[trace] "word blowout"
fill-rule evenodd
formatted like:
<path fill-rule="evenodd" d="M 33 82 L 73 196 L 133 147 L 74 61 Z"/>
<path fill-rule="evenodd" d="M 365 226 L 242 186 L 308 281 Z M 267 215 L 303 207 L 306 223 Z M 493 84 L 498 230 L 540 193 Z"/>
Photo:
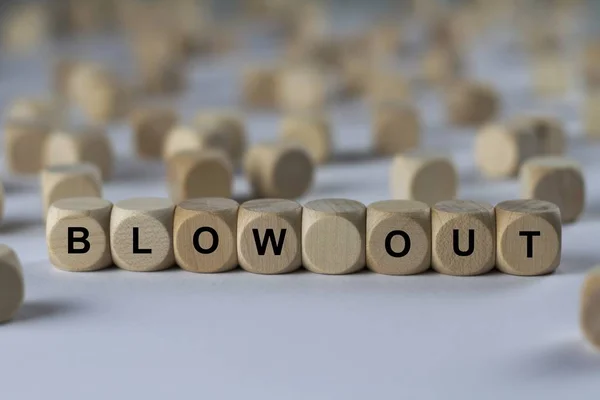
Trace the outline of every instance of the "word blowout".
<path fill-rule="evenodd" d="M 113 266 L 132 271 L 158 271 L 177 265 L 185 270 L 202 273 L 225 272 L 238 267 L 257 274 L 277 274 L 290 272 L 302 267 L 320 274 L 349 274 L 366 267 L 377 273 L 392 275 L 420 274 L 431 267 L 443 274 L 466 276 L 483 274 L 495 268 L 505 273 L 526 276 L 549 274 L 559 266 L 561 251 L 561 215 L 558 207 L 552 203 L 538 200 L 515 200 L 502 202 L 494 207 L 486 203 L 462 200 L 442 201 L 431 207 L 421 202 L 405 200 L 380 201 L 366 206 L 354 200 L 340 199 L 325 199 L 310 201 L 303 206 L 293 200 L 259 199 L 240 204 L 227 198 L 202 198 L 187 200 L 175 205 L 163 198 L 137 198 L 112 203 L 104 199 L 87 197 L 58 200 L 50 206 L 47 218 L 46 235 L 50 260 L 58 268 L 69 271 L 94 271 Z"/>

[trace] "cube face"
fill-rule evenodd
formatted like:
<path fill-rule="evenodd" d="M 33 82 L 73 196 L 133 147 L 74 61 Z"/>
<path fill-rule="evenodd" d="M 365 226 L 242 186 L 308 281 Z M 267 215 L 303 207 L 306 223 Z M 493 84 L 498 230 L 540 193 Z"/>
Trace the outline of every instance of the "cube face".
<path fill-rule="evenodd" d="M 176 125 L 178 117 L 177 113 L 173 110 L 166 108 L 164 109 L 141 109 L 134 112 L 131 123 L 134 135 L 134 143 L 138 156 L 147 159 L 160 159 L 163 153 L 163 146 L 165 139 L 169 132 Z"/>
<path fill-rule="evenodd" d="M 415 109 L 404 106 L 398 106 L 394 107 L 390 106 L 381 107 L 381 109 L 375 111 L 375 118 L 373 130 L 373 139 L 375 151 L 380 154 L 397 154 L 414 148 L 419 146 L 421 130 L 419 117 Z"/>
<path fill-rule="evenodd" d="M 239 213 L 237 238 L 238 246 L 238 258 L 241 267 L 248 271 L 263 274 L 277 274 L 290 272 L 297 269 L 301 266 L 301 236 L 302 206 L 294 201 L 274 199 L 252 200 L 241 205 Z"/>
<path fill-rule="evenodd" d="M 428 205 L 421 202 L 398 200 L 376 202 L 367 208 L 366 264 L 368 268 L 375 272 L 390 275 L 405 275 L 421 273 L 430 268 L 431 260 L 431 220 L 430 209 Z"/>
<path fill-rule="evenodd" d="M 590 343 L 600 351 L 600 270 L 598 267 L 587 275 L 581 292 L 580 313 L 580 325 L 584 335 Z"/>
<path fill-rule="evenodd" d="M 6 322 L 13 318 L 23 302 L 25 290 L 22 269 L 20 262 L 15 252 L 9 247 L 2 244 L 0 247 L 0 323 Z"/>
<path fill-rule="evenodd" d="M 5 130 L 5 143 L 7 166 L 12 173 L 29 174 L 38 173 L 41 169 L 43 165 L 43 153 L 46 140 L 48 136 L 49 128 L 41 124 L 24 121 L 8 121 Z"/>
<path fill-rule="evenodd" d="M 293 115 L 285 118 L 281 125 L 281 137 L 286 141 L 304 146 L 317 164 L 321 164 L 325 162 L 330 158 L 332 151 L 332 141 L 329 121 L 323 117 L 317 116 L 307 116 Z"/>
<path fill-rule="evenodd" d="M 52 205 L 49 210 L 46 227 L 46 236 L 49 252 L 50 260 L 55 267 L 63 270 L 77 272 L 95 271 L 106 268 L 112 265 L 109 234 L 110 228 L 110 216 L 112 208 L 112 204 L 106 200 L 95 198 L 87 198 L 83 197 L 60 200 Z"/>

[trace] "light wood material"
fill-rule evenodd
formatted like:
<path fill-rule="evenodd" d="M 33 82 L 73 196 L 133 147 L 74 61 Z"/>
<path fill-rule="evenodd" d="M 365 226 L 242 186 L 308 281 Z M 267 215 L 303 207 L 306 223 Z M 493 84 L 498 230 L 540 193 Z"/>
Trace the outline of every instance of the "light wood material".
<path fill-rule="evenodd" d="M 448 92 L 446 100 L 448 118 L 451 123 L 458 126 L 479 126 L 494 119 L 499 112 L 500 106 L 500 99 L 494 88 L 489 85 L 483 83 L 470 81 L 457 83 L 451 86 Z"/>
<path fill-rule="evenodd" d="M 163 146 L 167 135 L 175 126 L 179 117 L 176 111 L 168 107 L 144 107 L 136 109 L 132 112 L 130 122 L 133 133 L 134 146 L 139 157 L 146 159 L 161 159 L 163 152 Z"/>
<path fill-rule="evenodd" d="M 462 57 L 457 50 L 443 46 L 433 46 L 426 51 L 422 60 L 422 64 L 423 78 L 432 85 L 447 85 L 459 79 L 463 73 L 464 68 L 463 64 Z"/>
<path fill-rule="evenodd" d="M 81 272 L 94 271 L 106 268 L 112 265 L 112 259 L 110 247 L 110 219 L 112 208 L 112 203 L 104 199 L 89 197 L 74 197 L 60 200 L 52 204 L 48 210 L 46 226 L 46 239 L 50 261 L 56 267 L 63 270 L 75 272 Z"/>
<path fill-rule="evenodd" d="M 415 148 L 419 146 L 421 133 L 421 123 L 419 114 L 416 108 L 408 104 L 400 102 L 385 102 L 376 106 L 373 113 L 373 126 L 372 130 L 373 146 L 377 153 L 383 155 L 389 155 L 401 153 Z"/>
<path fill-rule="evenodd" d="M 50 35 L 51 21 L 46 5 L 38 2 L 19 3 L 5 4 L 1 17 L 0 26 L 0 39 L 4 51 L 22 54 L 28 53 L 36 49 L 44 43 Z"/>
<path fill-rule="evenodd" d="M 246 130 L 242 118 L 234 113 L 222 111 L 204 111 L 196 114 L 194 121 L 194 125 L 199 131 L 204 132 L 209 136 L 223 136 L 223 148 L 227 153 L 234 164 L 237 165 L 241 163 L 244 154 L 246 150 Z"/>
<path fill-rule="evenodd" d="M 431 260 L 431 208 L 426 204 L 421 202 L 406 200 L 388 200 L 372 203 L 367 207 L 366 228 L 366 264 L 368 268 L 375 272 L 388 275 L 404 275 L 417 274 L 425 271 L 430 268 Z"/>
<path fill-rule="evenodd" d="M 59 102 L 44 99 L 32 98 L 19 98 L 11 103 L 6 112 L 5 115 L 6 120 L 11 120 L 36 121 L 41 125 L 45 125 L 49 127 L 56 127 L 62 124 L 65 120 L 65 111 Z"/>
<path fill-rule="evenodd" d="M 316 273 L 337 275 L 353 273 L 365 267 L 366 221 L 366 209 L 364 205 L 356 201 L 344 199 L 322 199 L 309 202 L 304 205 L 302 220 L 302 262 L 305 268 Z"/>
<path fill-rule="evenodd" d="M 302 221 L 302 206 L 295 201 L 279 199 L 259 199 L 249 201 L 242 204 L 239 209 L 237 239 L 238 257 L 240 266 L 247 271 L 260 274 L 276 274 L 287 273 L 300 268 L 302 261 L 301 231 Z"/>
<path fill-rule="evenodd" d="M 600 351 L 600 268 L 596 266 L 586 277 L 581 291 L 580 310 L 580 326 L 584 336 L 589 342 L 593 346 Z"/>
<path fill-rule="evenodd" d="M 120 201 L 114 204 L 111 216 L 110 230 L 111 253 L 115 265 L 123 269 L 139 272 L 146 272 L 163 270 L 172 267 L 175 263 L 173 247 L 173 225 L 174 207 L 170 200 L 160 198 L 134 198 Z"/>
<path fill-rule="evenodd" d="M 451 200 L 437 203 L 432 209 L 432 265 L 434 269 L 444 274 L 463 276 L 479 275 L 489 272 L 494 266 L 495 260 L 496 226 L 493 206 L 486 203 L 460 200 Z"/>
<path fill-rule="evenodd" d="M 256 66 L 247 68 L 243 71 L 242 78 L 242 100 L 244 105 L 251 109 L 274 109 L 277 105 L 277 92 L 278 68 L 272 67 L 260 67 Z"/>
<path fill-rule="evenodd" d="M 547 274 L 552 272 L 559 266 L 561 255 L 561 218 L 559 208 L 554 204 L 539 200 L 513 200 L 500 203 L 496 206 L 496 223 L 497 227 L 496 246 L 496 267 L 503 272 L 514 275 L 531 276 Z"/>
<path fill-rule="evenodd" d="M 25 293 L 25 288 L 21 264 L 17 254 L 11 248 L 4 244 L 0 244 L 0 323 L 6 322 L 12 319 L 22 305 Z"/>
<path fill-rule="evenodd" d="M 102 183 L 100 170 L 95 165 L 87 163 L 79 164 L 57 165 L 45 168 L 40 174 L 41 182 L 42 201 L 44 214 L 45 217 L 51 205 L 58 200 L 75 197 L 102 197 Z"/>
<path fill-rule="evenodd" d="M 244 169 L 254 194 L 259 197 L 293 199 L 301 196 L 307 192 L 312 185 L 314 173 L 314 163 L 308 151 L 302 146 L 290 143 L 263 143 L 251 147 L 246 155 L 244 162 Z"/>
<path fill-rule="evenodd" d="M 202 273 L 213 273 L 229 271 L 237 267 L 238 261 L 236 240 L 238 212 L 239 204 L 234 200 L 223 198 L 198 198 L 180 202 L 175 209 L 173 235 L 174 254 L 177 265 L 188 271 Z"/>
<path fill-rule="evenodd" d="M 90 163 L 95 165 L 100 169 L 102 178 L 105 181 L 111 178 L 113 172 L 114 162 L 114 155 L 112 145 L 108 136 L 103 129 L 96 127 L 86 126 L 88 127 L 76 128 L 69 130 L 58 130 L 51 133 L 46 140 L 43 153 L 44 165 L 47 166 L 83 163 Z"/>
<path fill-rule="evenodd" d="M 419 152 L 415 152 L 396 156 L 392 164 L 390 178 L 390 185 L 393 199 L 401 199 L 421 201 L 431 206 L 440 201 L 445 200 L 451 200 L 455 198 L 457 192 L 458 178 L 456 170 L 452 161 L 445 157 Z"/>
<path fill-rule="evenodd" d="M 531 74 L 533 87 L 537 95 L 541 97 L 562 97 L 566 95 L 571 84 L 571 80 L 569 68 L 566 58 L 567 56 L 561 52 L 554 52 L 552 53 L 538 56 L 533 58 Z"/>
<path fill-rule="evenodd" d="M 561 157 L 553 156 L 534 157 L 524 163 L 520 172 L 521 196 L 526 199 L 535 199 L 548 201 L 557 205 L 560 209 L 563 223 L 568 223 L 576 221 L 583 211 L 585 206 L 585 183 L 580 164 L 576 161 Z"/>
<path fill-rule="evenodd" d="M 402 102 L 409 101 L 411 97 L 411 90 L 409 82 L 406 77 L 399 73 L 383 70 L 376 70 L 369 73 L 367 85 L 367 97 L 370 102 L 375 105 L 386 102 Z"/>
<path fill-rule="evenodd" d="M 15 118 L 6 120 L 4 127 L 4 140 L 6 163 L 10 172 L 18 174 L 31 174 L 38 173 L 41 169 L 43 165 L 43 155 L 44 147 L 50 131 L 49 125 L 36 119 L 19 119 Z"/>
<path fill-rule="evenodd" d="M 562 122 L 556 118 L 551 116 L 542 116 L 535 115 L 531 116 L 526 116 L 518 117 L 510 123 L 516 130 L 533 135 L 537 141 L 537 153 L 541 155 L 563 155 L 566 151 L 566 134 L 564 126 Z"/>
<path fill-rule="evenodd" d="M 171 199 L 176 203 L 188 199 L 202 197 L 230 197 L 232 193 L 233 179 L 233 167 L 227 156 L 221 150 L 203 150 L 199 151 L 185 151 L 177 154 L 167 160 L 167 170 L 169 190 Z"/>
<path fill-rule="evenodd" d="M 285 116 L 280 125 L 280 135 L 282 139 L 291 143 L 295 143 L 301 145 L 307 149 L 316 164 L 322 164 L 329 160 L 332 154 L 332 138 L 330 124 L 329 120 L 325 115 L 313 113 L 296 113 Z"/>
<path fill-rule="evenodd" d="M 217 130 L 201 129 L 179 125 L 170 130 L 165 139 L 163 147 L 163 159 L 167 160 L 176 155 L 177 153 L 187 151 L 198 151 L 212 149 L 219 149 L 227 152 L 228 148 L 228 138 Z"/>
<path fill-rule="evenodd" d="M 585 100 L 583 113 L 584 123 L 584 129 L 587 136 L 594 139 L 600 138 L 600 91 L 596 88 L 595 90 L 587 94 Z M 599 73 L 599 80 L 600 78 L 600 71 Z"/>
<path fill-rule="evenodd" d="M 330 92 L 328 89 L 329 83 L 326 76 L 319 68 L 311 66 L 295 66 L 293 67 L 288 67 L 280 71 L 276 84 L 276 89 L 277 103 L 283 110 L 290 111 L 316 111 L 321 110 L 326 106 Z"/>

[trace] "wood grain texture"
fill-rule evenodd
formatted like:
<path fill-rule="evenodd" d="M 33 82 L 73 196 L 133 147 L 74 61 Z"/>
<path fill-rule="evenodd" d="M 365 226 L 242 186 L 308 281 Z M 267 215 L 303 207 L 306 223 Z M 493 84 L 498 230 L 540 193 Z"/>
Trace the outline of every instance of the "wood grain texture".
<path fill-rule="evenodd" d="M 237 165 L 241 163 L 247 145 L 246 130 L 242 117 L 232 112 L 224 111 L 202 111 L 197 113 L 194 119 L 194 126 L 201 131 L 207 132 L 207 136 L 214 135 L 219 135 L 223 137 L 224 149 L 234 164 Z"/>
<path fill-rule="evenodd" d="M 277 67 L 261 66 L 254 66 L 245 68 L 242 74 L 242 90 L 241 94 L 243 103 L 246 108 L 253 109 L 272 109 L 277 107 L 277 81 L 279 72 Z"/>
<path fill-rule="evenodd" d="M 387 155 L 402 153 L 408 150 L 411 150 L 419 146 L 421 133 L 421 123 L 418 111 L 414 106 L 400 102 L 385 102 L 375 106 L 373 113 L 373 122 L 372 133 L 373 147 L 378 154 Z"/>
<path fill-rule="evenodd" d="M 259 199 L 249 201 L 242 204 L 239 209 L 237 239 L 238 257 L 240 266 L 247 271 L 260 274 L 276 274 L 287 273 L 300 268 L 302 261 L 302 206 L 295 201 L 280 199 Z"/>
<path fill-rule="evenodd" d="M 450 275 L 467 276 L 478 275 L 486 273 L 493 269 L 495 262 L 496 226 L 494 212 L 494 207 L 486 203 L 461 200 L 451 200 L 437 203 L 432 209 L 432 265 L 435 270 L 441 273 Z"/>
<path fill-rule="evenodd" d="M 8 245 L 0 244 L 0 323 L 6 322 L 12 319 L 23 303 L 25 292 L 25 288 L 21 264 L 17 255 Z"/>
<path fill-rule="evenodd" d="M 175 261 L 173 247 L 173 225 L 174 207 L 170 200 L 160 198 L 134 198 L 114 203 L 110 222 L 111 252 L 115 265 L 123 269 L 139 272 L 146 272 L 162 270 L 172 267 Z M 137 250 L 135 239 L 137 231 Z"/>
<path fill-rule="evenodd" d="M 390 186 L 393 199 L 400 199 L 421 201 L 431 206 L 440 201 L 454 199 L 458 189 L 458 177 L 453 162 L 447 157 L 419 152 L 402 154 L 395 157 L 392 164 L 390 178 Z"/>
<path fill-rule="evenodd" d="M 161 159 L 163 152 L 163 148 L 166 137 L 173 127 L 174 128 L 179 118 L 178 114 L 174 109 L 167 107 L 149 106 L 151 107 L 141 107 L 133 110 L 130 117 L 130 123 L 133 133 L 133 140 L 136 154 L 143 159 Z"/>
<path fill-rule="evenodd" d="M 531 200 L 512 200 L 503 202 L 496 205 L 496 225 L 497 229 L 496 244 L 496 267 L 503 272 L 515 275 L 527 276 L 544 275 L 552 272 L 560 265 L 562 233 L 560 211 L 557 205 L 545 201 L 529 199 Z M 531 239 L 524 232 L 535 232 Z"/>
<path fill-rule="evenodd" d="M 4 152 L 6 159 L 6 164 L 10 172 L 18 174 L 31 174 L 38 173 L 41 169 L 43 165 L 43 154 L 45 143 L 50 131 L 50 125 L 37 119 L 25 118 L 13 118 L 6 120 L 4 127 Z"/>
<path fill-rule="evenodd" d="M 212 149 L 218 149 L 227 152 L 228 147 L 227 138 L 214 130 L 201 130 L 195 127 L 191 127 L 180 125 L 170 130 L 165 139 L 163 146 L 163 159 L 167 161 L 178 153 L 186 151 L 198 151 Z"/>
<path fill-rule="evenodd" d="M 44 216 L 46 216 L 49 208 L 53 203 L 59 200 L 74 197 L 102 197 L 102 186 L 101 173 L 98 167 L 92 164 L 85 163 L 79 164 L 57 165 L 44 168 L 40 175 L 42 200 Z"/>
<path fill-rule="evenodd" d="M 337 275 L 353 273 L 365 267 L 366 221 L 366 209 L 364 205 L 354 200 L 340 199 L 322 199 L 309 202 L 304 205 L 302 220 L 302 262 L 305 268 L 316 273 Z"/>
<path fill-rule="evenodd" d="M 451 123 L 458 126 L 479 126 L 494 119 L 499 112 L 500 108 L 500 99 L 494 88 L 487 84 L 479 82 L 466 81 L 453 84 L 448 91 L 446 101 L 448 118 Z"/>
<path fill-rule="evenodd" d="M 426 203 L 407 200 L 386 200 L 373 203 L 367 207 L 366 228 L 366 264 L 368 268 L 375 272 L 388 275 L 404 275 L 417 274 L 425 271 L 431 267 L 431 209 Z"/>
<path fill-rule="evenodd" d="M 563 224 L 576 221 L 585 209 L 585 182 L 580 164 L 576 161 L 562 157 L 554 156 L 533 157 L 522 165 L 520 173 L 521 197 L 527 199 L 533 199 L 544 200 L 556 204 L 560 210 Z"/>
<path fill-rule="evenodd" d="M 112 265 L 112 259 L 110 245 L 110 220 L 112 208 L 112 203 L 104 199 L 91 197 L 76 197 L 59 200 L 51 205 L 48 211 L 46 226 L 46 239 L 50 261 L 56 267 L 62 270 L 76 272 L 84 272 L 101 270 Z M 73 238 L 83 238 L 85 242 L 75 240 L 72 245 L 74 251 L 69 251 L 69 229 L 77 229 L 71 234 Z"/>
<path fill-rule="evenodd" d="M 580 326 L 584 336 L 589 342 L 593 346 L 600 351 L 600 268 L 596 266 L 586 277 L 581 291 L 580 308 Z"/>
<path fill-rule="evenodd" d="M 87 127 L 75 128 L 68 130 L 57 130 L 52 132 L 48 137 L 45 143 L 44 150 L 44 166 L 60 165 L 82 163 L 90 163 L 95 165 L 100 169 L 102 178 L 105 181 L 111 178 L 114 166 L 114 152 L 110 141 L 105 131 L 99 127 L 85 126 Z"/>
<path fill-rule="evenodd" d="M 294 113 L 285 116 L 281 122 L 280 127 L 280 137 L 285 141 L 298 144 L 306 148 L 316 164 L 322 164 L 329 160 L 333 151 L 331 128 L 329 119 L 324 115 L 320 113 Z"/>
<path fill-rule="evenodd" d="M 237 223 L 239 205 L 236 201 L 225 198 L 198 198 L 181 202 L 176 206 L 174 216 L 173 241 L 176 264 L 188 271 L 202 273 L 215 273 L 228 271 L 237 267 L 238 263 L 237 247 L 236 243 Z"/>
<path fill-rule="evenodd" d="M 293 199 L 301 196 L 309 190 L 313 182 L 314 172 L 314 163 L 308 151 L 302 146 L 291 143 L 262 143 L 252 146 L 249 150 L 244 160 L 244 172 L 256 197 Z"/>

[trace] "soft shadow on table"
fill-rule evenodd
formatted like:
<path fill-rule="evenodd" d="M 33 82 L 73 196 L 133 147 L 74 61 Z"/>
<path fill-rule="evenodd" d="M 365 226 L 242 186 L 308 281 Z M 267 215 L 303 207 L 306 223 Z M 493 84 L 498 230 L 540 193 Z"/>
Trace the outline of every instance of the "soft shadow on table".
<path fill-rule="evenodd" d="M 19 217 L 8 215 L 5 220 L 4 219 L 0 225 L 0 235 L 5 234 L 13 234 L 32 229 L 37 228 L 44 228 L 44 222 L 42 219 L 41 215 L 29 215 L 26 217 L 21 216 Z"/>
<path fill-rule="evenodd" d="M 35 300 L 33 301 L 25 301 L 21 308 L 17 313 L 12 322 L 16 323 L 36 321 L 43 319 L 60 317 L 78 312 L 81 308 L 81 306 L 65 300 Z"/>

